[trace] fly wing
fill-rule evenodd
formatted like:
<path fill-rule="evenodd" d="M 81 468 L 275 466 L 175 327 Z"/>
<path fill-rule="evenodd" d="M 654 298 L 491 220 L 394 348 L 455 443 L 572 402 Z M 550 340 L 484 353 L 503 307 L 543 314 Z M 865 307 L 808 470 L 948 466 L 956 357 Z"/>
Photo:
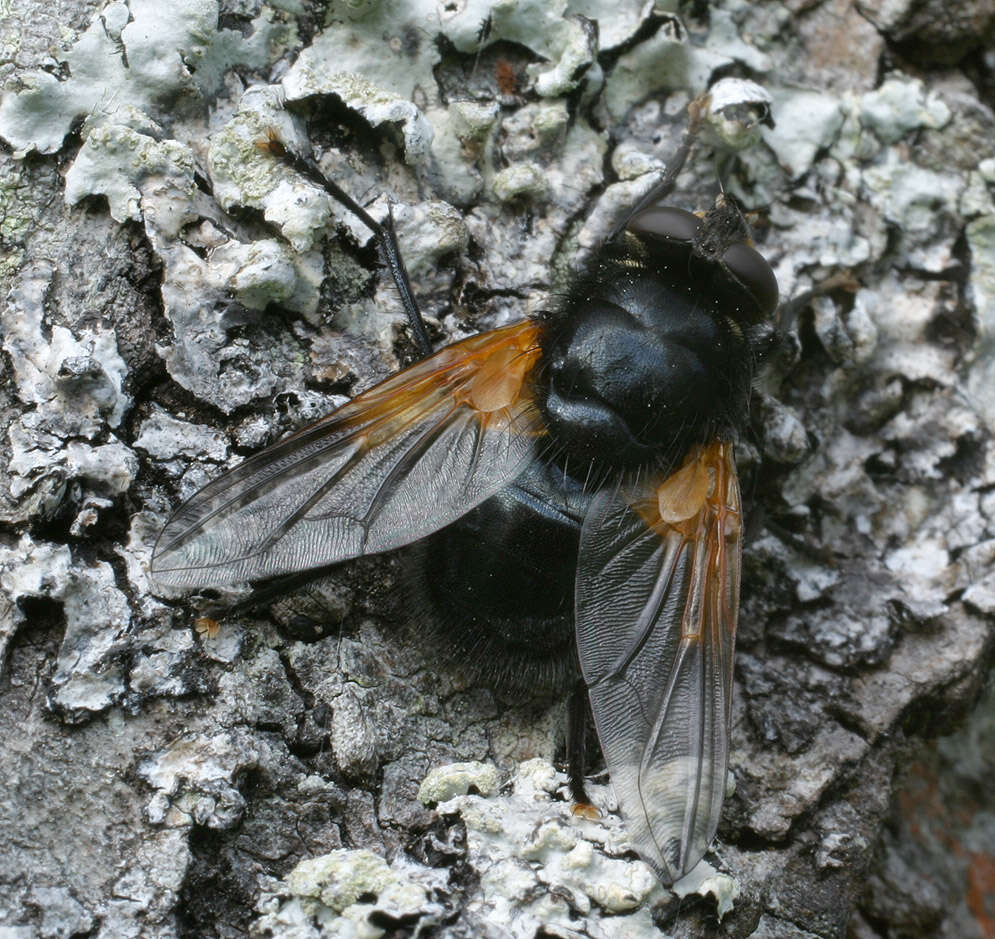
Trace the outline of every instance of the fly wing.
<path fill-rule="evenodd" d="M 443 349 L 362 394 L 323 419 L 250 458 L 201 489 L 172 516 L 159 537 L 152 559 L 152 575 L 163 585 L 190 587 L 240 582 L 319 567 L 359 555 L 385 551 L 416 540 L 447 525 L 515 479 L 527 463 L 544 428 L 531 391 L 530 375 L 539 357 L 537 324 L 528 321 L 468 338 Z"/>
<path fill-rule="evenodd" d="M 582 528 L 576 591 L 577 645 L 601 745 L 632 845 L 667 884 L 679 879 L 702 858 L 716 832 L 725 792 L 730 728 L 734 638 L 737 622 L 741 551 L 741 506 L 731 445 L 716 442 L 693 452 L 683 467 L 661 484 L 634 495 L 608 488 L 595 497 Z"/>

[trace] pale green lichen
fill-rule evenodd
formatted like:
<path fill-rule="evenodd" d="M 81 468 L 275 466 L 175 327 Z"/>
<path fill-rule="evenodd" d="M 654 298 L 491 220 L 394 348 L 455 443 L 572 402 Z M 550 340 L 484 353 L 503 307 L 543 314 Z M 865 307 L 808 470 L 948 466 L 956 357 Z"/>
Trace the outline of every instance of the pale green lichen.
<path fill-rule="evenodd" d="M 653 36 L 622 55 L 606 79 L 601 101 L 612 120 L 621 121 L 634 104 L 652 95 L 684 88 L 694 95 L 707 88 L 712 74 L 718 69 L 730 65 L 734 60 L 724 49 L 721 53 L 710 47 L 695 46 L 685 42 L 683 33 L 673 28 L 663 27 Z"/>
<path fill-rule="evenodd" d="M 288 101 L 296 101 L 319 95 L 334 95 L 350 108 L 360 114 L 374 127 L 386 124 L 397 124 L 402 129 L 406 160 L 413 165 L 419 165 L 425 160 L 431 145 L 433 130 L 420 109 L 405 97 L 370 81 L 360 74 L 352 72 L 328 72 L 325 56 L 334 56 L 332 48 L 338 48 L 338 37 L 325 34 L 299 56 L 297 61 L 284 79 L 283 84 Z M 333 44 L 331 48 L 324 48 L 325 40 Z"/>
<path fill-rule="evenodd" d="M 179 0 L 166 4 L 150 0 L 110 3 L 62 57 L 69 76 L 63 80 L 43 70 L 19 74 L 20 89 L 5 94 L 0 104 L 0 134 L 18 151 L 56 152 L 75 118 L 86 116 L 91 125 L 106 121 L 122 123 L 120 112 L 140 112 L 166 124 L 178 108 L 177 101 L 185 95 L 196 98 L 216 90 L 225 71 L 237 64 L 255 68 L 265 66 L 280 45 L 292 38 L 287 26 L 273 23 L 268 9 L 253 21 L 251 33 L 217 29 L 219 10 L 217 0 Z"/>
<path fill-rule="evenodd" d="M 488 134 L 498 118 L 500 111 L 499 105 L 495 102 L 486 102 L 458 101 L 451 104 L 447 111 L 453 126 L 453 132 L 456 137 L 465 144 L 482 141 Z"/>
<path fill-rule="evenodd" d="M 102 113 L 108 102 L 116 98 L 114 91 L 126 83 L 126 72 L 118 49 L 98 18 L 93 23 L 62 58 L 72 77 L 63 81 L 45 70 L 18 74 L 19 90 L 15 93 L 6 93 L 0 101 L 0 134 L 18 151 L 36 150 L 43 153 L 52 153 L 60 148 L 73 120 L 88 113 Z"/>
<path fill-rule="evenodd" d="M 502 151 L 507 159 L 512 160 L 536 153 L 547 152 L 552 148 L 562 148 L 563 138 L 569 126 L 569 117 L 566 103 L 562 100 L 538 102 L 526 105 L 502 121 L 501 130 L 503 136 Z"/>
<path fill-rule="evenodd" d="M 263 914 L 253 925 L 253 935 L 276 935 L 288 937 L 321 937 L 325 939 L 378 939 L 388 934 L 388 928 L 377 923 L 403 922 L 407 924 L 423 921 L 432 924 L 437 922 L 440 907 L 429 900 L 426 889 L 420 885 L 409 881 L 398 880 L 385 886 L 374 901 L 353 903 L 339 912 L 312 898 L 286 896 L 286 891 L 273 893 L 258 905 Z"/>
<path fill-rule="evenodd" d="M 695 79 L 691 75 L 691 52 L 673 30 L 661 29 L 656 35 L 623 54 L 606 80 L 601 96 L 601 103 L 613 121 L 621 121 L 634 103 L 660 91 L 691 87 Z M 721 64 L 728 64 L 729 60 L 722 57 Z"/>
<path fill-rule="evenodd" d="M 231 272 L 226 281 L 230 290 L 240 303 L 249 309 L 264 310 L 269 303 L 287 304 L 293 300 L 298 289 L 298 272 L 295 266 L 295 257 L 287 248 L 285 244 L 275 239 L 258 239 L 248 244 L 241 244 L 231 241 L 215 249 L 211 255 L 212 266 L 217 270 L 223 270 L 226 265 Z"/>
<path fill-rule="evenodd" d="M 895 143 L 911 130 L 922 128 L 940 129 L 950 120 L 951 111 L 935 92 L 927 94 L 920 79 L 906 80 L 893 77 L 888 79 L 878 88 L 861 96 L 860 119 L 862 124 L 869 129 L 884 143 Z"/>
<path fill-rule="evenodd" d="M 286 877 L 267 892 L 258 906 L 262 914 L 253 926 L 253 934 L 264 935 L 335 937 L 339 939 L 378 939 L 386 934 L 388 922 L 434 922 L 441 911 L 439 905 L 430 899 L 427 886 L 440 887 L 439 879 L 429 874 L 424 884 L 389 865 L 383 859 L 369 851 L 339 849 L 322 856 L 301 861 Z"/>
<path fill-rule="evenodd" d="M 971 277 L 969 295 L 975 311 L 975 319 L 980 339 L 979 347 L 970 367 L 967 380 L 967 392 L 974 405 L 984 417 L 989 428 L 995 427 L 995 397 L 991 391 L 995 386 L 995 213 L 975 219 L 966 226 L 965 232 L 971 259 Z"/>
<path fill-rule="evenodd" d="M 118 351 L 116 337 L 112 330 L 100 326 L 75 332 L 61 325 L 49 326 L 45 321 L 45 297 L 52 275 L 52 266 L 39 262 L 28 271 L 22 271 L 20 282 L 0 311 L 0 324 L 3 328 L 3 349 L 9 354 L 20 398 L 48 415 L 51 430 L 74 436 L 94 437 L 107 426 L 117 428 L 131 404 L 131 398 L 123 391 L 128 368 Z M 81 372 L 73 363 L 81 359 L 93 362 L 97 367 Z"/>
<path fill-rule="evenodd" d="M 549 97 L 567 94 L 584 82 L 600 83 L 601 73 L 596 61 L 597 50 L 594 46 L 591 32 L 570 14 L 569 6 L 566 0 L 542 3 L 524 0 L 469 0 L 452 13 L 442 12 L 438 28 L 457 49 L 465 53 L 477 52 L 487 45 L 500 41 L 512 42 L 529 49 L 544 61 L 530 65 L 527 70 L 531 86 L 540 96 Z M 631 13 L 618 32 L 612 33 L 613 41 L 621 41 L 627 29 L 634 29 Z M 481 28 L 486 21 L 488 29 L 484 33 Z"/>
<path fill-rule="evenodd" d="M 418 791 L 418 800 L 424 804 L 432 804 L 446 801 L 458 795 L 466 795 L 472 787 L 482 796 L 487 797 L 497 792 L 499 785 L 499 779 L 496 767 L 492 764 L 474 761 L 451 764 L 433 769 L 422 782 Z"/>
<path fill-rule="evenodd" d="M 109 123 L 92 128 L 67 174 L 64 197 L 68 205 L 74 205 L 88 195 L 103 195 L 107 198 L 111 217 L 120 222 L 128 220 L 139 221 L 142 217 L 142 187 L 153 177 L 160 177 L 162 182 L 152 183 L 161 193 L 167 188 L 171 190 L 172 211 L 161 205 L 159 210 L 163 218 L 182 221 L 194 193 L 194 157 L 189 147 L 175 140 L 157 140 L 124 125 Z"/>
<path fill-rule="evenodd" d="M 612 168 L 620 180 L 632 180 L 651 172 L 662 172 L 666 166 L 659 157 L 647 152 L 642 144 L 631 141 L 622 141 L 612 150 L 611 159 Z"/>
<path fill-rule="evenodd" d="M 397 876 L 383 858 L 367 850 L 349 850 L 341 849 L 322 856 L 301 861 L 286 877 L 286 884 L 290 891 L 297 896 L 320 900 L 325 906 L 340 913 L 367 894 L 378 894 L 396 880 Z"/>
<path fill-rule="evenodd" d="M 722 49 L 723 53 L 746 67 L 749 72 L 756 75 L 765 75 L 772 70 L 772 58 L 744 37 L 740 22 L 751 4 L 746 0 L 738 0 L 725 8 L 717 6 L 710 10 L 711 25 L 709 45 Z"/>
<path fill-rule="evenodd" d="M 520 764 L 512 781 L 512 792 L 488 796 L 455 795 L 436 809 L 446 815 L 458 812 L 466 828 L 468 858 L 481 873 L 478 907 L 497 929 L 511 929 L 515 923 L 535 922 L 551 927 L 569 928 L 577 911 L 588 917 L 592 934 L 635 936 L 655 934 L 650 911 L 665 891 L 647 864 L 622 857 L 626 848 L 620 820 L 615 814 L 596 820 L 574 815 L 569 802 L 553 797 L 562 792 L 567 779 L 545 760 L 533 759 Z M 606 802 L 608 794 L 604 787 L 592 786 L 591 795 L 597 802 Z M 555 885 L 558 896 L 552 896 L 549 888 Z M 563 903 L 563 895 L 570 895 L 570 904 Z"/>
<path fill-rule="evenodd" d="M 739 896 L 739 887 L 736 881 L 727 875 L 719 872 L 706 861 L 702 861 L 683 878 L 674 884 L 672 889 L 679 896 L 683 898 L 693 894 L 704 896 L 710 894 L 715 898 L 717 916 L 720 922 L 733 908 L 735 899 Z"/>
<path fill-rule="evenodd" d="M 975 219 L 966 226 L 965 232 L 971 259 L 971 281 L 970 296 L 976 312 L 978 325 L 981 333 L 987 340 L 995 342 L 995 213 Z"/>
<path fill-rule="evenodd" d="M 648 8 L 647 4 L 638 2 L 621 3 L 617 0 L 569 0 L 567 7 L 567 15 L 581 15 L 598 22 L 599 38 L 599 46 L 602 51 L 616 48 L 633 38 L 643 24 Z M 672 0 L 655 0 L 652 9 L 653 13 L 661 14 L 674 11 L 678 4 Z"/>
<path fill-rule="evenodd" d="M 837 96 L 816 91 L 793 88 L 771 88 L 772 108 L 776 118 L 776 127 L 763 129 L 763 136 L 779 162 L 789 173 L 793 179 L 798 179 L 810 169 L 817 153 L 831 146 L 836 139 L 843 125 L 844 113 Z"/>
<path fill-rule="evenodd" d="M 227 211 L 233 207 L 247 207 L 262 211 L 268 221 L 276 226 L 297 252 L 308 252 L 320 241 L 333 215 L 331 201 L 328 195 L 300 177 L 261 147 L 272 133 L 286 146 L 307 152 L 309 144 L 301 138 L 297 126 L 283 106 L 283 95 L 278 86 L 254 86 L 242 95 L 236 115 L 211 137 L 208 153 L 208 164 L 215 198 Z"/>
<path fill-rule="evenodd" d="M 594 34 L 579 21 L 569 19 L 563 21 L 554 35 L 559 35 L 559 47 L 553 52 L 555 65 L 551 68 L 539 65 L 530 65 L 527 71 L 534 76 L 536 93 L 545 98 L 557 97 L 568 94 L 578 87 L 596 60 L 597 52 Z"/>
<path fill-rule="evenodd" d="M 0 283 L 9 283 L 17 274 L 23 266 L 25 252 L 20 249 L 9 249 L 0 252 Z"/>
<path fill-rule="evenodd" d="M 548 187 L 546 175 L 540 165 L 530 162 L 518 162 L 501 170 L 493 177 L 491 188 L 497 198 L 503 202 L 508 202 L 520 198 L 532 201 L 541 200 L 547 195 Z"/>
<path fill-rule="evenodd" d="M 224 461 L 229 451 L 223 435 L 217 430 L 206 425 L 195 424 L 177 419 L 159 407 L 154 407 L 150 415 L 141 422 L 140 429 L 133 446 L 145 452 L 154 459 L 160 461 L 169 461 L 181 456 L 217 462 Z"/>
<path fill-rule="evenodd" d="M 441 57 L 436 44 L 431 38 L 439 27 L 437 5 L 433 0 L 410 0 L 404 3 L 385 2 L 367 5 L 361 16 L 329 16 L 327 25 L 300 54 L 285 79 L 289 96 L 323 93 L 315 84 L 338 80 L 339 76 L 351 75 L 380 89 L 381 102 L 394 99 L 410 103 L 416 94 L 428 97 L 428 104 L 434 104 L 436 82 L 433 72 Z M 354 96 L 363 96 L 363 91 L 355 91 Z M 370 42 L 371 36 L 377 36 L 377 42 Z"/>
<path fill-rule="evenodd" d="M 556 61 L 558 54 L 568 42 L 564 40 L 566 0 L 554 0 L 538 3 L 533 0 L 467 0 L 454 15 L 442 15 L 441 30 L 458 50 L 464 52 L 475 52 L 482 46 L 481 25 L 486 21 L 490 26 L 482 42 L 490 43 L 502 40 L 519 43 L 548 61 Z"/>
<path fill-rule="evenodd" d="M 918 269 L 938 272 L 948 269 L 958 263 L 954 257 L 955 233 L 945 226 L 945 220 L 955 215 L 965 188 L 965 179 L 961 176 L 924 168 L 902 157 L 893 150 L 889 150 L 885 159 L 863 171 L 862 180 L 867 202 L 894 226 L 902 249 L 907 251 L 909 265 Z"/>
<path fill-rule="evenodd" d="M 37 541 L 24 534 L 18 543 L 0 547 L 0 600 L 16 625 L 28 622 L 24 607 L 26 599 L 43 598 L 58 602 L 65 618 L 65 628 L 47 694 L 50 705 L 74 715 L 101 711 L 119 701 L 125 692 L 124 655 L 131 615 L 127 597 L 116 587 L 113 569 L 109 563 L 101 561 L 84 564 L 73 558 L 68 546 Z M 6 650 L 0 641 L 0 664 Z"/>
<path fill-rule="evenodd" d="M 959 202 L 959 213 L 967 218 L 986 215 L 995 215 L 995 200 L 989 190 L 989 180 L 987 180 L 979 163 L 979 169 L 968 173 L 967 182 Z"/>
<path fill-rule="evenodd" d="M 439 194 L 458 206 L 471 204 L 478 196 L 483 186 L 483 180 L 480 168 L 489 146 L 489 140 L 499 118 L 500 109 L 496 102 L 479 103 L 469 102 L 453 102 L 448 108 L 428 109 L 426 117 L 435 129 L 431 146 L 432 156 L 438 166 L 445 167 L 446 171 L 438 176 Z"/>
<path fill-rule="evenodd" d="M 35 201 L 35 193 L 18 164 L 8 158 L 0 158 L 0 285 L 10 284 L 22 265 L 25 254 L 23 243 L 37 224 L 42 208 Z"/>
<path fill-rule="evenodd" d="M 437 266 L 440 259 L 449 254 L 466 251 L 469 241 L 469 234 L 461 213 L 445 202 L 433 201 L 414 206 L 403 206 L 393 210 L 396 227 L 403 233 L 406 245 L 411 247 L 405 253 L 405 261 L 409 273 L 417 278 L 428 273 Z M 383 207 L 375 203 L 370 209 L 378 215 Z"/>

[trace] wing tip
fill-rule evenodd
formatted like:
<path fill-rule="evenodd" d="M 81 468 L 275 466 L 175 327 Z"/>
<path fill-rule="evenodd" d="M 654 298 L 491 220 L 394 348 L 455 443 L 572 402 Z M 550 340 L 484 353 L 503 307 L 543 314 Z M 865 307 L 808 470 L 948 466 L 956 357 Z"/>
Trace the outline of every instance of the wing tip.
<path fill-rule="evenodd" d="M 714 835 L 703 842 L 696 838 L 689 842 L 683 842 L 677 837 L 671 838 L 661 849 L 657 841 L 645 847 L 634 845 L 636 852 L 665 886 L 670 886 L 687 876 L 703 861 L 714 839 Z"/>

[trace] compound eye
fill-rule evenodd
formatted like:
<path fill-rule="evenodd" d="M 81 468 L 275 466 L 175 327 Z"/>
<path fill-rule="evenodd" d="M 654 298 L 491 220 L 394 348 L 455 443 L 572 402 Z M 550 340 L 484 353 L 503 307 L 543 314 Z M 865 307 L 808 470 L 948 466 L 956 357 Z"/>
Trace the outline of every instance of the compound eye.
<path fill-rule="evenodd" d="M 776 278 L 769 264 L 761 254 L 745 243 L 739 242 L 728 247 L 722 256 L 722 262 L 728 270 L 752 295 L 765 316 L 771 314 L 777 307 L 779 292 Z"/>
<path fill-rule="evenodd" d="M 662 237 L 672 241 L 689 244 L 694 243 L 702 219 L 688 211 L 671 206 L 654 205 L 636 214 L 626 225 L 626 229 L 635 234 Z"/>

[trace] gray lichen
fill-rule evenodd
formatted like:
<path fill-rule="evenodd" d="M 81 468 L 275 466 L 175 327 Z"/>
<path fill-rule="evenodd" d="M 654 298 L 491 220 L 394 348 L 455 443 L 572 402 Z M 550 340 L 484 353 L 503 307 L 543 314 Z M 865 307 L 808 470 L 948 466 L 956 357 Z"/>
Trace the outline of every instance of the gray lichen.
<path fill-rule="evenodd" d="M 12 151 L 0 156 L 4 475 L 0 513 L 0 660 L 5 664 L 0 841 L 11 845 L 0 926 L 28 936 L 208 934 L 228 928 L 260 935 L 376 935 L 389 922 L 478 936 L 487 928 L 590 936 L 701 935 L 716 914 L 731 936 L 843 936 L 851 910 L 863 937 L 885 922 L 931 926 L 951 937 L 979 922 L 954 860 L 932 886 L 892 792 L 892 771 L 923 735 L 948 730 L 973 701 L 990 657 L 995 597 L 995 218 L 992 102 L 957 64 L 979 46 L 955 24 L 921 23 L 921 4 L 716 4 L 707 20 L 678 21 L 667 3 L 343 2 L 317 13 L 309 3 L 129 2 L 62 17 L 36 1 L 16 5 L 0 39 L 0 134 Z M 734 784 L 711 866 L 680 887 L 711 898 L 684 904 L 629 853 L 607 787 L 591 786 L 604 818 L 575 819 L 550 760 L 561 746 L 561 706 L 504 699 L 467 683 L 398 604 L 401 559 L 351 564 L 261 615 L 154 594 L 146 566 L 157 532 L 176 503 L 233 462 L 390 372 L 411 356 L 402 309 L 388 275 L 371 269 L 372 235 L 327 195 L 259 149 L 268 133 L 307 153 L 379 220 L 392 213 L 420 301 L 438 343 L 547 309 L 573 272 L 661 173 L 681 137 L 683 106 L 719 73 L 756 78 L 770 96 L 775 127 L 718 124 L 681 175 L 675 203 L 705 209 L 716 192 L 715 174 L 757 214 L 756 234 L 788 298 L 836 276 L 838 286 L 807 304 L 765 376 L 741 450 L 746 497 L 763 515 L 746 552 L 732 758 Z M 980 752 L 984 714 L 926 760 L 953 787 L 950 753 Z M 943 850 L 993 864 L 981 810 Z M 928 33 L 939 72 L 902 59 Z M 965 791 L 991 791 L 991 767 L 970 765 Z"/>

